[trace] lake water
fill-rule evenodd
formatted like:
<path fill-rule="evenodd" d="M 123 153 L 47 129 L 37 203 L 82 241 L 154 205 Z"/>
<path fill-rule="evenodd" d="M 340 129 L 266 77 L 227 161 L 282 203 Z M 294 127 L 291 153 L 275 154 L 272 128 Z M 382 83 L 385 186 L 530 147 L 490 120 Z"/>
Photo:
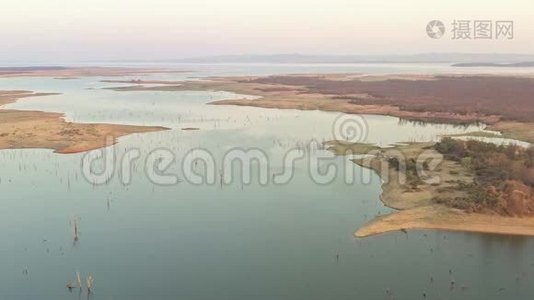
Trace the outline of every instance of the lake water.
<path fill-rule="evenodd" d="M 309 147 L 310 143 L 330 140 L 335 134 L 334 124 L 341 114 L 322 112 L 205 105 L 211 101 L 239 96 L 226 92 L 117 92 L 99 89 L 113 84 L 98 82 L 104 78 L 92 77 L 72 80 L 58 80 L 51 78 L 22 78 L 0 79 L 0 89 L 26 89 L 41 92 L 58 92 L 62 95 L 23 99 L 4 108 L 65 112 L 68 121 L 167 126 L 172 130 L 124 137 L 112 148 L 119 164 L 122 157 L 136 149 L 141 155 L 131 168 L 131 182 L 125 183 L 123 173 L 117 170 L 107 184 L 92 184 L 84 178 L 81 166 L 84 154 L 63 155 L 38 149 L 0 151 L 0 252 L 2 259 L 0 271 L 0 299 L 85 299 L 87 294 L 67 290 L 64 285 L 79 271 L 83 277 L 92 273 L 95 283 L 93 299 L 421 299 L 431 299 L 530 299 L 534 293 L 534 238 L 429 231 L 397 232 L 361 239 L 354 238 L 351 233 L 376 216 L 391 212 L 378 201 L 381 181 L 371 171 L 353 166 L 355 179 L 348 184 L 343 171 L 349 158 L 334 156 L 320 147 Z M 304 153 L 305 159 L 296 161 L 292 178 L 284 184 L 261 184 L 253 173 L 251 185 L 236 180 L 221 184 L 218 177 L 215 184 L 192 184 L 181 173 L 181 164 L 192 148 L 203 149 L 213 157 L 218 172 L 222 166 L 225 154 L 236 149 L 257 149 L 266 156 L 268 163 L 252 166 L 267 169 L 269 177 L 289 168 L 282 163 L 287 152 Z M 152 78 L 176 80 L 213 75 L 243 75 L 316 72 L 360 72 L 373 73 L 442 72 L 447 66 L 298 66 L 203 65 L 182 67 L 197 72 L 146 76 Z M 418 124 L 382 116 L 362 116 L 368 130 L 365 141 L 385 146 L 399 142 L 436 140 L 439 135 L 481 130 L 483 126 L 456 127 L 442 124 Z M 174 160 L 165 173 L 178 175 L 179 183 L 170 185 L 155 184 L 146 169 L 146 162 L 155 149 L 174 154 Z M 310 160 L 323 158 L 322 171 L 328 165 L 336 167 L 337 175 L 327 184 L 318 184 L 310 174 Z M 74 244 L 70 221 L 80 217 L 80 240 Z M 198 127 L 199 131 L 182 131 L 183 127 Z"/>

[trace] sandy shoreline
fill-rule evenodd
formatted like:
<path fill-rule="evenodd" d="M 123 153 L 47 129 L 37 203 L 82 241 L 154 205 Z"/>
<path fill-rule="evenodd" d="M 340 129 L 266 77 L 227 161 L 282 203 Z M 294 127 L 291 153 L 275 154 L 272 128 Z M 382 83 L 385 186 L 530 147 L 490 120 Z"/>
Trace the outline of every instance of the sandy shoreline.
<path fill-rule="evenodd" d="M 397 212 L 376 219 L 358 229 L 354 234 L 355 237 L 362 238 L 396 231 L 407 230 L 431 230 L 454 231 L 493 234 L 534 236 L 534 217 L 523 218 L 503 217 L 503 216 L 479 214 L 468 214 L 462 211 L 441 207 L 426 206 Z"/>
<path fill-rule="evenodd" d="M 19 90 L 12 90 L 8 91 L 0 91 L 0 106 L 11 103 L 15 102 L 19 99 L 29 97 L 45 96 L 54 95 L 58 95 L 58 93 L 36 93 L 31 91 Z"/>
<path fill-rule="evenodd" d="M 358 165 L 371 169 L 379 175 L 384 181 L 380 199 L 386 206 L 397 210 L 387 215 L 377 217 L 361 227 L 354 233 L 355 237 L 361 238 L 395 231 L 418 230 L 440 230 L 498 234 L 534 236 L 534 217 L 511 217 L 494 214 L 469 213 L 433 202 L 432 198 L 437 195 L 441 196 L 446 195 L 454 197 L 465 196 L 464 192 L 455 189 L 453 184 L 449 184 L 452 180 L 467 183 L 473 180 L 472 176 L 466 172 L 464 168 L 455 162 L 444 160 L 439 168 L 428 176 L 440 175 L 441 179 L 440 184 L 421 184 L 414 192 L 407 189 L 405 185 L 399 184 L 399 173 L 390 167 L 385 157 L 375 157 L 366 159 L 354 160 Z M 409 158 L 422 149 L 428 146 L 428 144 L 414 144 L 403 148 L 397 148 Z"/>
<path fill-rule="evenodd" d="M 38 111 L 30 111 L 8 110 L 2 108 L 3 105 L 14 102 L 22 98 L 56 95 L 58 93 L 39 93 L 21 90 L 5 90 L 0 92 L 0 149 L 44 148 L 53 150 L 58 153 L 76 153 L 100 148 L 109 145 L 110 141 L 115 144 L 118 138 L 129 134 L 161 131 L 169 128 L 154 126 L 137 126 L 114 124 L 92 124 L 65 122 L 63 114 Z M 101 76 L 131 76 L 164 73 L 176 73 L 191 72 L 181 70 L 158 68 L 95 67 L 7 67 L 0 68 L 0 78 L 25 77 L 49 77 L 59 80 L 72 80 L 80 77 Z"/>
<path fill-rule="evenodd" d="M 137 126 L 108 124 L 86 124 L 66 122 L 63 118 L 63 114 L 38 111 L 22 111 L 1 109 L 2 105 L 16 101 L 21 98 L 54 95 L 54 93 L 35 93 L 28 91 L 0 91 L 0 149 L 44 148 L 53 150 L 58 153 L 77 153 L 100 148 L 109 145 L 111 139 L 112 143 L 116 143 L 117 138 L 130 134 L 165 130 L 168 128 L 160 127 Z"/>

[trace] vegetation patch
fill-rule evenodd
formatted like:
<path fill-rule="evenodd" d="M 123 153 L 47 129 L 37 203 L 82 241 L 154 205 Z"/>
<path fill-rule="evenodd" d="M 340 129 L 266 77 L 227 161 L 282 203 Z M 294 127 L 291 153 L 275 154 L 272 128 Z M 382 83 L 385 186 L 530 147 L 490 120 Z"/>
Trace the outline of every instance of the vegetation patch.
<path fill-rule="evenodd" d="M 525 148 L 514 145 L 498 145 L 473 140 L 463 141 L 450 138 L 445 138 L 435 145 L 435 149 L 444 155 L 445 159 L 455 161 L 474 174 L 474 181 L 470 183 L 458 183 L 458 189 L 467 192 L 468 197 L 458 197 L 454 198 L 437 196 L 433 199 L 438 203 L 472 212 L 493 212 L 501 215 L 516 216 L 534 215 L 534 148 Z"/>

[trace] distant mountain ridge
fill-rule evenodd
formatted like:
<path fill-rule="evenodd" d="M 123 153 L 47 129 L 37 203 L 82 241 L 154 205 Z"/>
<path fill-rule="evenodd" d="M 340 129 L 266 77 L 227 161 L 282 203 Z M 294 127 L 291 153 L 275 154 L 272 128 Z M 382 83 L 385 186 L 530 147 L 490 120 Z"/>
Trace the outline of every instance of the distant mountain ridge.
<path fill-rule="evenodd" d="M 57 66 L 30 66 L 26 67 L 0 67 L 0 72 L 15 72 L 34 71 L 44 71 L 63 70 L 68 69 L 67 67 Z"/>
<path fill-rule="evenodd" d="M 483 63 L 485 62 L 477 63 L 460 63 L 454 64 L 451 66 L 458 67 L 534 67 L 534 61 L 530 61 L 528 62 L 508 63 Z"/>
<path fill-rule="evenodd" d="M 402 55 L 320 55 L 286 54 L 260 55 L 253 54 L 249 55 L 229 55 L 198 57 L 172 60 L 157 60 L 161 62 L 190 63 L 281 63 L 279 64 L 290 63 L 449 63 L 453 64 L 464 63 L 494 63 L 498 64 L 517 63 L 521 63 L 534 61 L 534 55 L 524 54 L 491 54 L 469 53 L 423 53 L 425 54 Z"/>

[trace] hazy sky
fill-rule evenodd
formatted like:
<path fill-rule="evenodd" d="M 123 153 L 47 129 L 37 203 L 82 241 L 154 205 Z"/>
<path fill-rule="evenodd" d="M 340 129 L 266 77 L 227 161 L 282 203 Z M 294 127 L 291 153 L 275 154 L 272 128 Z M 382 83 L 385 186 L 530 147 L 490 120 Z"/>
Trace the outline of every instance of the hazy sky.
<path fill-rule="evenodd" d="M 225 54 L 248 54 L 297 53 L 320 54 L 399 54 L 430 52 L 495 52 L 534 53 L 534 0 L 290 0 L 0 0 L 0 60 L 45 60 L 50 61 L 73 60 L 124 59 L 158 59 Z M 451 40 L 450 23 L 455 19 L 481 20 L 514 20 L 515 36 L 514 40 Z M 446 36 L 438 40 L 429 39 L 425 31 L 426 24 L 433 19 L 442 20 L 448 28 Z"/>

